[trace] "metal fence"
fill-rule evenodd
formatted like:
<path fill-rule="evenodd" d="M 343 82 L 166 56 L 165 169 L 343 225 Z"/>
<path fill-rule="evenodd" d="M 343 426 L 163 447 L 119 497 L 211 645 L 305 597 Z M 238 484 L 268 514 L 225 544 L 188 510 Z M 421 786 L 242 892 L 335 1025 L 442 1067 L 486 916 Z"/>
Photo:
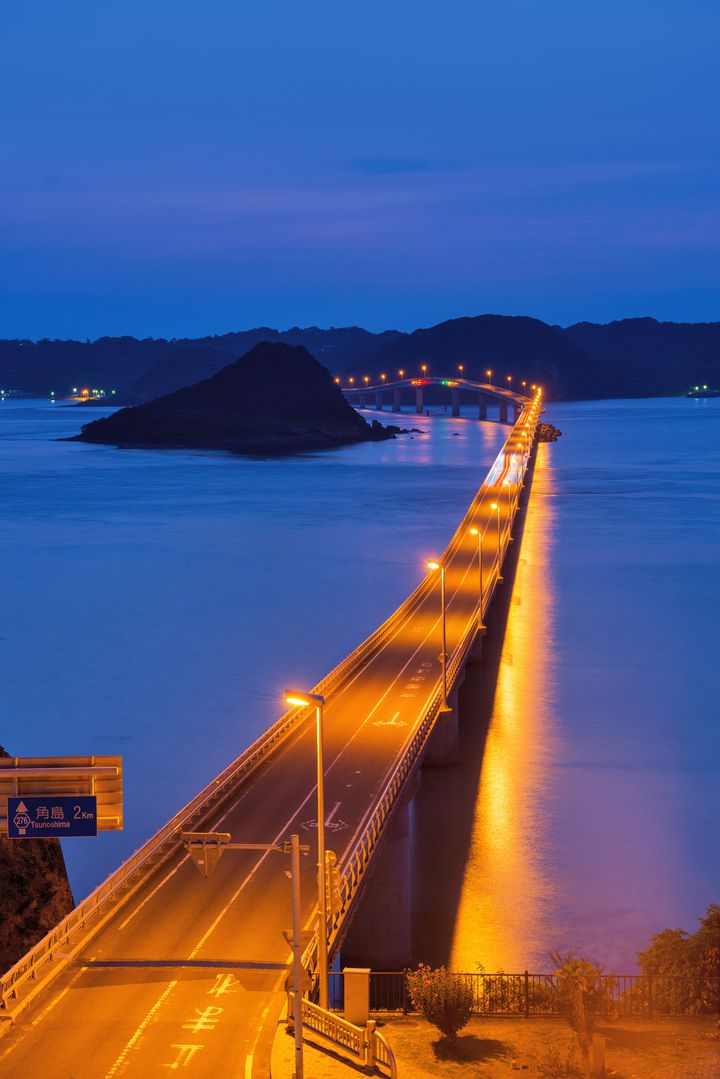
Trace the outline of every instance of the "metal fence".
<path fill-rule="evenodd" d="M 599 977 L 590 1003 L 594 1011 L 609 1018 L 614 1017 L 696 1016 L 720 1014 L 720 978 L 685 978 L 678 976 L 606 974 Z M 556 975 L 525 972 L 488 974 L 460 972 L 457 976 L 470 984 L 473 992 L 473 1012 L 483 1016 L 559 1017 L 568 1013 L 567 998 Z M 410 1012 L 414 1010 L 405 971 L 394 972 L 372 972 L 370 978 L 370 1011 Z M 343 1010 L 343 978 L 341 972 L 331 972 L 330 977 L 330 1000 L 333 1009 Z"/>

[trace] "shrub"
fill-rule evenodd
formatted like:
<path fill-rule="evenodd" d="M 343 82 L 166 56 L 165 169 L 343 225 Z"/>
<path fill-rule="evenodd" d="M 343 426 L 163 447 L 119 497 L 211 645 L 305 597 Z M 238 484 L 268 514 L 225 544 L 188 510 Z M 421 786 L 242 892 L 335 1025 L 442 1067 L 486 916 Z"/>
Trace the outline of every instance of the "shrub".
<path fill-rule="evenodd" d="M 454 1039 L 462 1028 L 466 1026 L 471 1016 L 473 1003 L 473 994 L 471 986 L 466 979 L 454 974 L 448 973 L 445 967 L 433 969 L 420 963 L 418 970 L 407 973 L 408 986 L 413 1006 L 448 1039 Z"/>

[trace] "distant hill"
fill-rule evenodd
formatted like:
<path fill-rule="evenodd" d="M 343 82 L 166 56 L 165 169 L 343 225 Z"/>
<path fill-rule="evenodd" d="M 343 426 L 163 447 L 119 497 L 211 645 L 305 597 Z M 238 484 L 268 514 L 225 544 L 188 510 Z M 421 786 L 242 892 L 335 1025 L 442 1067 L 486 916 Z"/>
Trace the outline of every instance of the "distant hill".
<path fill-rule="evenodd" d="M 303 346 L 335 375 L 377 378 L 381 372 L 393 378 L 399 368 L 415 374 L 423 362 L 437 373 L 452 374 L 461 362 L 468 377 L 481 379 L 488 368 L 498 382 L 512 374 L 514 387 L 522 380 L 541 382 L 548 396 L 561 398 L 610 397 L 682 393 L 697 382 L 720 387 L 720 323 L 692 324 L 664 323 L 648 318 L 629 319 L 607 324 L 580 323 L 564 328 L 523 316 L 482 315 L 455 319 L 407 333 L 392 330 L 375 334 L 358 327 L 320 329 L 313 327 L 279 331 L 266 327 L 192 340 L 102 338 L 94 342 L 50 341 L 0 341 L 0 386 L 45 396 L 52 390 L 59 396 L 78 384 L 116 390 L 120 402 L 140 402 L 211 376 L 226 364 L 262 341 Z"/>
<path fill-rule="evenodd" d="M 392 437 L 392 432 L 378 423 L 369 424 L 348 404 L 328 371 L 304 347 L 268 342 L 258 344 L 237 361 L 226 366 L 210 378 L 138 406 L 124 408 L 105 418 L 86 424 L 75 440 L 116 445 L 129 448 L 173 448 L 216 449 L 249 454 L 282 454 L 328 448 L 351 443 Z"/>

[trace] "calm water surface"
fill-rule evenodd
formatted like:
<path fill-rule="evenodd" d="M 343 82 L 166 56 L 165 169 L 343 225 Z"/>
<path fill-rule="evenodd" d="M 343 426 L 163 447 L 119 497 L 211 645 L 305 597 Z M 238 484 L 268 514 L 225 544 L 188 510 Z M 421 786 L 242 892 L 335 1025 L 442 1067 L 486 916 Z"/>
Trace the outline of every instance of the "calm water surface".
<path fill-rule="evenodd" d="M 414 813 L 416 945 L 422 958 L 446 960 L 458 969 L 547 969 L 547 949 L 572 947 L 627 970 L 649 934 L 669 925 L 688 928 L 719 893 L 717 653 L 720 401 L 581 402 L 551 407 L 547 416 L 565 432 L 559 443 L 541 447 L 506 628 L 467 683 L 463 764 L 454 771 L 426 773 Z M 21 755 L 122 752 L 126 770 L 126 830 L 64 845 L 76 897 L 82 896 L 279 714 L 283 685 L 316 681 L 400 602 L 421 576 L 424 559 L 445 544 L 503 439 L 502 427 L 463 420 L 407 417 L 424 435 L 281 461 L 250 462 L 215 454 L 127 451 L 53 441 L 78 429 L 86 414 L 40 402 L 16 401 L 0 405 L 1 550 L 0 676 L 4 695 L 0 743 Z M 443 808 L 444 842 L 431 842 L 439 803 Z"/>

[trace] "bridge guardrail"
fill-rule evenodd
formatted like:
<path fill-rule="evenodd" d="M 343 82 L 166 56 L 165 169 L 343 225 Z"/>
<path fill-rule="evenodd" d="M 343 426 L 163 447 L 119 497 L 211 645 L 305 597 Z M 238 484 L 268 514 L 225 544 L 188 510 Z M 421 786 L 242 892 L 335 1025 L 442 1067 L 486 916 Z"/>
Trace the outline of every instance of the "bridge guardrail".
<path fill-rule="evenodd" d="M 72 935 L 84 932 L 86 921 L 115 902 L 107 918 L 126 901 L 140 884 L 144 873 L 153 871 L 173 853 L 180 841 L 180 834 L 207 816 L 282 743 L 297 728 L 298 720 L 309 721 L 306 708 L 298 707 L 287 711 L 185 806 L 177 813 L 0 978 L 0 1014 L 26 981 L 37 979 L 42 965 L 52 960 L 60 945 L 68 947 Z M 313 688 L 313 692 L 329 696 L 341 690 L 343 684 L 414 609 L 432 587 L 432 580 L 426 575 L 397 609 Z M 473 517 L 489 490 L 488 478 L 502 474 L 502 463 L 508 459 L 508 445 L 527 421 L 529 409 L 525 409 L 517 421 L 441 557 L 446 560 L 456 551 L 469 519 Z M 435 717 L 428 712 L 422 725 L 426 740 Z M 358 851 L 355 856 L 363 876 L 368 858 Z M 534 443 L 536 423 L 535 419 L 528 447 Z M 347 888 L 345 874 L 340 886 Z M 387 814 L 381 814 L 379 820 L 385 822 Z M 525 471 L 528 457 L 526 452 L 523 465 Z M 373 817 L 381 810 L 382 800 Z"/>

